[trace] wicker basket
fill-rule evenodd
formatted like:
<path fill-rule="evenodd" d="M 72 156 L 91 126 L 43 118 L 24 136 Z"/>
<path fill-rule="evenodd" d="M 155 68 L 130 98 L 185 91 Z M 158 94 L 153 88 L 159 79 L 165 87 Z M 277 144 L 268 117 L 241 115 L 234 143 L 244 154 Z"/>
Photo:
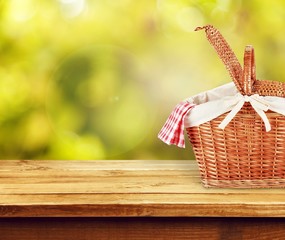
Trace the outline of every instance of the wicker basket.
<path fill-rule="evenodd" d="M 186 129 L 198 163 L 203 185 L 207 187 L 253 188 L 258 188 L 285 187 L 285 116 L 268 110 L 266 114 L 271 126 L 271 131 L 267 132 L 265 130 L 264 122 L 249 103 L 245 103 L 241 110 L 234 117 L 224 130 L 218 127 L 227 114 L 226 113 L 210 121 L 195 127 L 190 127 Z M 242 68 L 233 52 L 225 40 L 217 30 L 211 26 L 205 26 L 196 30 L 205 29 L 208 39 L 216 50 L 226 66 L 237 88 L 241 94 L 249 96 L 256 93 L 262 96 L 274 96 L 285 97 L 285 87 L 284 83 L 272 81 L 264 81 L 256 80 L 255 72 L 254 51 L 252 46 L 247 46 L 245 50 L 244 61 L 244 68 Z"/>

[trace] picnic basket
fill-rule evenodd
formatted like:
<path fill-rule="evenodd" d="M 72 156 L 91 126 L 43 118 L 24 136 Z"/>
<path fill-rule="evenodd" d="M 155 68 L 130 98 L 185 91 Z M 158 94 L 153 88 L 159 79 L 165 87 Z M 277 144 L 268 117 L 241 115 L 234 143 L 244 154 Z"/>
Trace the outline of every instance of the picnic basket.
<path fill-rule="evenodd" d="M 217 29 L 210 25 L 199 27 L 195 30 L 205 30 L 207 38 L 217 52 L 219 56 L 224 63 L 239 93 L 247 99 L 241 108 L 223 130 L 219 127 L 221 123 L 227 116 L 228 112 L 198 126 L 187 127 L 186 131 L 191 142 L 198 165 L 202 182 L 205 187 L 253 188 L 273 188 L 285 187 L 285 115 L 266 109 L 264 111 L 272 130 L 267 131 L 264 120 L 251 103 L 250 96 L 271 96 L 281 98 L 285 98 L 285 84 L 281 82 L 264 80 L 257 80 L 255 67 L 254 50 L 252 46 L 246 46 L 244 54 L 244 66 L 242 68 L 234 53 L 226 41 Z"/>

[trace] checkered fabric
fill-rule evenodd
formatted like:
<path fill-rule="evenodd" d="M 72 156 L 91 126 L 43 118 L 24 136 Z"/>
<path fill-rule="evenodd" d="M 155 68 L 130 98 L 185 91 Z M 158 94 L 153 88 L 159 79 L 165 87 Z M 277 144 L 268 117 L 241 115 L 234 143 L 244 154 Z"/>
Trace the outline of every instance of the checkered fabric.
<path fill-rule="evenodd" d="M 176 106 L 162 128 L 158 135 L 158 138 L 167 144 L 170 145 L 172 144 L 182 148 L 185 148 L 184 130 L 184 119 L 186 115 L 195 105 L 187 101 L 184 101 L 180 103 L 176 105 Z"/>

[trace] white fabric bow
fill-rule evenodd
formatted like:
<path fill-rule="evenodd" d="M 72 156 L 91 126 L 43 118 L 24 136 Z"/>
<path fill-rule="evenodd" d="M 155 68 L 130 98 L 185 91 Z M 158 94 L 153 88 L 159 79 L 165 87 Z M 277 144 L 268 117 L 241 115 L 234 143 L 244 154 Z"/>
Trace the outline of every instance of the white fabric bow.
<path fill-rule="evenodd" d="M 244 96 L 237 92 L 236 87 L 232 84 L 227 84 L 217 88 L 197 95 L 188 99 L 188 101 L 196 105 L 187 115 L 185 119 L 185 128 L 190 127 L 197 126 L 213 119 L 227 112 L 229 112 L 225 119 L 220 123 L 219 128 L 224 129 L 235 116 L 239 112 L 243 106 L 245 102 L 249 102 L 253 108 L 261 118 L 265 125 L 265 129 L 268 133 L 271 129 L 270 123 L 265 113 L 268 109 L 285 116 L 285 98 L 272 96 L 260 96 L 256 94 L 249 96 Z"/>
<path fill-rule="evenodd" d="M 241 109 L 243 106 L 245 102 L 249 102 L 253 108 L 261 118 L 263 121 L 265 125 L 266 132 L 270 131 L 271 130 L 271 126 L 267 117 L 264 111 L 266 111 L 271 108 L 270 107 L 270 102 L 266 101 L 263 97 L 256 94 L 250 96 L 242 95 L 238 93 L 235 97 L 235 99 L 237 103 L 236 104 L 231 111 L 225 118 L 221 123 L 218 128 L 224 129 L 235 116 Z"/>

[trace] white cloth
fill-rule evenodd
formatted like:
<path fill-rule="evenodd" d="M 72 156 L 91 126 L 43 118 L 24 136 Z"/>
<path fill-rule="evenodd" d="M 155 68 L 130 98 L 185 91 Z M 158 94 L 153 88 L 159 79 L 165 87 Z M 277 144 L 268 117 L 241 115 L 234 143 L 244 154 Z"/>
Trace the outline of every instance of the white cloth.
<path fill-rule="evenodd" d="M 272 111 L 280 114 L 285 115 L 285 98 L 280 97 L 264 96 L 260 96 L 256 94 L 249 96 L 244 96 L 239 93 L 233 83 L 230 83 L 219 87 L 209 91 L 201 93 L 186 100 L 196 105 L 185 117 L 185 127 L 190 127 L 197 126 L 213 119 L 227 112 L 230 112 L 221 123 L 219 126 L 220 128 L 224 129 L 227 125 L 241 109 L 245 102 L 250 102 L 253 108 L 259 115 L 262 119 L 265 125 L 266 131 L 270 131 L 271 129 L 270 124 L 265 112 L 268 110 L 272 110 Z"/>

